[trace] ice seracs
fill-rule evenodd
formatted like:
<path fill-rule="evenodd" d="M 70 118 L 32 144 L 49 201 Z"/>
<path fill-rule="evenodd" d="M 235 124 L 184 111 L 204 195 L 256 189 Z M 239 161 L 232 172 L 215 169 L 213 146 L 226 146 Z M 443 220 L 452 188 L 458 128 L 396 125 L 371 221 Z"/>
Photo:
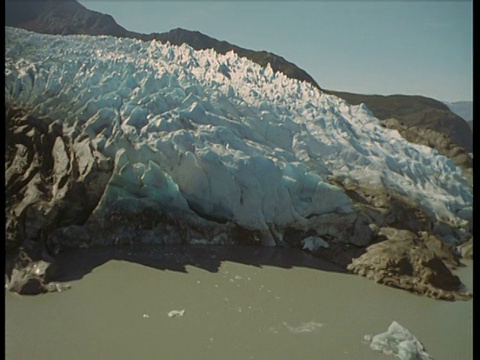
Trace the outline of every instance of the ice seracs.
<path fill-rule="evenodd" d="M 353 229 L 358 243 L 368 243 L 369 220 L 359 215 L 359 210 L 345 190 L 332 181 L 353 182 L 368 188 L 380 188 L 410 199 L 435 222 L 466 229 L 472 213 L 472 191 L 460 171 L 450 160 L 427 147 L 410 144 L 395 131 L 385 129 L 364 105 L 351 106 L 339 98 L 324 94 L 308 83 L 290 79 L 268 67 L 264 68 L 231 52 L 221 56 L 212 50 L 195 51 L 190 47 L 107 37 L 41 35 L 6 27 L 5 44 L 5 103 L 8 108 L 21 109 L 48 129 L 57 131 L 53 155 L 54 179 L 64 178 L 74 162 L 77 180 L 95 171 L 108 173 L 105 183 L 97 182 L 99 198 L 86 223 L 99 219 L 97 223 L 105 224 L 109 215 L 120 211 L 137 214 L 145 209 L 149 215 L 157 213 L 170 216 L 167 229 L 174 229 L 175 221 L 187 240 L 228 241 L 222 235 L 229 223 L 251 232 L 253 238 L 271 246 L 285 241 L 285 229 L 292 228 L 313 231 L 316 235 L 350 241 Z M 206 222 L 223 230 L 189 236 L 189 230 Z M 306 235 L 303 246 L 309 249 L 325 246 L 324 242 Z M 66 191 L 59 180 L 52 193 L 64 200 Z M 160 239 L 154 225 L 149 224 L 151 238 Z M 66 225 L 59 236 L 70 236 Z M 140 241 L 133 231 L 129 241 Z M 32 204 L 27 197 L 22 209 Z M 96 182 L 90 179 L 87 186 L 94 186 Z"/>

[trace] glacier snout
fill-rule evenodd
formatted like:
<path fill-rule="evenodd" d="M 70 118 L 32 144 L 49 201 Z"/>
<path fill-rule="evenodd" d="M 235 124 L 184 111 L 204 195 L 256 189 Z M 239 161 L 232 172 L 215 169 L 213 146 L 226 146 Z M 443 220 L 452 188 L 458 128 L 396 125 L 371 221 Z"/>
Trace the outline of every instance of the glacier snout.
<path fill-rule="evenodd" d="M 395 131 L 384 129 L 365 106 L 351 106 L 335 96 L 324 94 L 310 84 L 291 79 L 230 52 L 223 56 L 211 50 L 195 51 L 189 47 L 109 37 L 39 35 L 18 29 L 6 28 L 5 102 L 7 110 L 7 145 L 6 170 L 8 246 L 27 241 L 41 241 L 57 251 L 63 247 L 126 243 L 234 243 L 296 246 L 334 256 L 341 248 L 350 258 L 374 241 L 381 227 L 402 227 L 414 231 L 429 231 L 456 244 L 467 241 L 470 236 L 472 189 L 452 162 L 429 148 L 408 143 Z"/>

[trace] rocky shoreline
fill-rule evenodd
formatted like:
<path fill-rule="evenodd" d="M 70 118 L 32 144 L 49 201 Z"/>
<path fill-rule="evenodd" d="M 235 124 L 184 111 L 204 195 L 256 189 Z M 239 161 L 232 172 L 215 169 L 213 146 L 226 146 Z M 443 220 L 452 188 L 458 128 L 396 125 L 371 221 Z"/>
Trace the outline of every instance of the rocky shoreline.
<path fill-rule="evenodd" d="M 462 257 L 469 258 L 473 253 L 471 244 L 461 247 L 467 251 L 466 257 L 461 255 L 465 251 L 455 249 L 445 244 L 439 239 L 424 232 L 416 235 L 409 231 L 390 228 L 381 228 L 377 235 L 378 242 L 372 244 L 365 249 L 342 246 L 319 249 L 314 251 L 283 248 L 268 248 L 256 246 L 203 246 L 199 248 L 193 245 L 151 245 L 154 250 L 145 251 L 141 246 L 105 246 L 67 250 L 52 257 L 45 252 L 33 251 L 33 258 L 22 248 L 14 256 L 12 252 L 7 256 L 5 288 L 9 291 L 24 295 L 36 295 L 51 292 L 60 292 L 70 289 L 71 285 L 64 280 L 69 280 L 71 274 L 91 271 L 91 269 L 113 258 L 142 263 L 162 269 L 170 267 L 177 270 L 186 264 L 203 267 L 211 271 L 216 271 L 223 260 L 239 261 L 244 263 L 261 262 L 276 266 L 289 267 L 293 264 L 312 267 L 322 270 L 351 273 L 365 277 L 378 283 L 435 299 L 451 301 L 471 299 L 473 295 L 464 286 L 459 278 L 451 272 L 464 265 L 461 261 Z M 91 263 L 92 254 L 99 261 Z M 171 256 L 177 264 L 171 265 L 172 259 L 164 260 Z M 310 254 L 315 260 L 304 259 Z M 155 265 L 163 262 L 167 263 L 160 266 Z M 82 252 L 90 255 L 82 257 Z M 65 258 L 69 259 L 66 266 Z"/>
<path fill-rule="evenodd" d="M 382 228 L 377 235 L 388 238 L 383 241 L 369 246 L 364 254 L 354 260 L 347 266 L 347 270 L 372 280 L 378 283 L 397 288 L 406 290 L 410 292 L 441 300 L 465 300 L 471 298 L 472 294 L 464 290 L 461 280 L 450 271 L 462 265 L 458 256 L 451 247 L 443 243 L 437 238 L 422 231 L 417 235 L 405 230 L 399 230 L 391 228 Z"/>

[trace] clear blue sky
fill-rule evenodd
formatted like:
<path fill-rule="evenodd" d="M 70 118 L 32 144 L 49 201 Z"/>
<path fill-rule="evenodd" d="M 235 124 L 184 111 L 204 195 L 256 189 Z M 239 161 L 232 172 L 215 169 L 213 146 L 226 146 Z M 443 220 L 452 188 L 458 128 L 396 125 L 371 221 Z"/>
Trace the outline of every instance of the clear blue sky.
<path fill-rule="evenodd" d="M 320 86 L 326 89 L 381 95 L 398 94 L 421 95 L 444 101 L 473 101 L 473 16 L 472 1 L 391 1 L 387 0 L 367 1 L 226 1 L 161 1 L 79 0 L 87 8 L 112 15 L 119 24 L 129 30 L 144 33 L 165 32 L 177 27 L 199 31 L 216 39 L 223 40 L 249 49 L 270 51 L 294 63 L 308 72 Z"/>

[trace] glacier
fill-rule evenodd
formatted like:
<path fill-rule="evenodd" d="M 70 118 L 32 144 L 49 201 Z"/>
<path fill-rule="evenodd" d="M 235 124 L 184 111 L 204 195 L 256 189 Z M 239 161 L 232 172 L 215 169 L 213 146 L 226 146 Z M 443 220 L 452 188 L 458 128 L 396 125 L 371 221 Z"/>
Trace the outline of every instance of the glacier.
<path fill-rule="evenodd" d="M 78 246 L 85 243 L 152 242 L 228 243 L 237 235 L 268 246 L 283 245 L 289 242 L 287 232 L 292 229 L 303 233 L 298 242 L 308 249 L 328 248 L 328 241 L 338 241 L 365 246 L 371 239 L 375 220 L 365 214 L 347 190 L 349 183 L 364 189 L 379 189 L 412 202 L 424 213 L 437 235 L 452 244 L 464 243 L 470 236 L 473 196 L 472 188 L 452 161 L 428 147 L 409 143 L 394 130 L 385 129 L 364 105 L 352 106 L 338 97 L 326 94 L 309 84 L 262 67 L 232 52 L 222 55 L 210 49 L 197 51 L 186 45 L 180 46 L 105 36 L 62 36 L 44 35 L 5 27 L 5 107 L 19 112 L 18 121 L 30 121 L 49 135 L 50 187 L 39 206 L 39 185 L 24 192 L 15 207 L 7 208 L 12 228 L 22 219 L 42 219 L 49 227 L 38 226 L 24 231 L 21 236 L 44 236 L 48 239 L 67 239 Z M 26 170 L 27 145 L 17 142 L 7 168 L 7 181 L 19 177 L 28 183 L 34 176 Z M 89 213 L 76 220 L 77 205 L 86 207 Z M 72 206 L 65 205 L 75 196 L 85 200 Z M 83 185 L 77 189 L 69 182 L 72 177 Z"/>

